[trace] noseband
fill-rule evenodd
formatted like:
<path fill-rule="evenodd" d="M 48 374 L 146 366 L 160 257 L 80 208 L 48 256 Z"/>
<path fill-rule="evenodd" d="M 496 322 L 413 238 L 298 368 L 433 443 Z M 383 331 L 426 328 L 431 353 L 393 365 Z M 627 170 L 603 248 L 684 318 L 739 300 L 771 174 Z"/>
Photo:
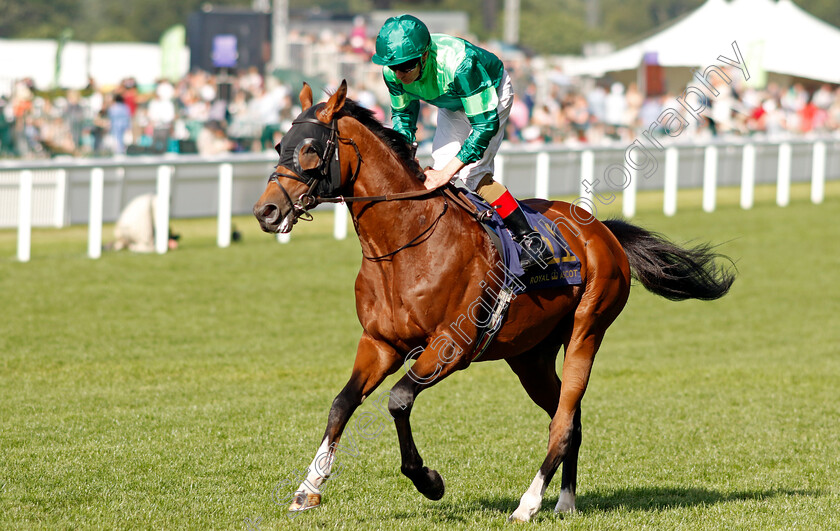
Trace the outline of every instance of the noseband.
<path fill-rule="evenodd" d="M 293 223 L 300 219 L 308 222 L 313 218 L 308 211 L 323 202 L 344 202 L 344 197 L 335 195 L 341 189 L 341 167 L 339 143 L 352 145 L 357 155 L 357 164 L 348 185 L 352 186 L 359 174 L 363 160 L 358 147 L 353 139 L 339 136 L 336 117 L 329 123 L 325 123 L 315 118 L 297 118 L 291 125 L 311 124 L 327 129 L 328 133 L 320 138 L 305 138 L 297 144 L 291 161 L 284 161 L 281 151 L 281 160 L 278 166 L 282 165 L 292 173 L 274 171 L 268 179 L 278 185 L 293 208 Z M 278 177 L 286 177 L 300 182 L 307 186 L 307 191 L 300 195 L 297 201 L 293 201 L 285 188 L 279 181 Z M 299 158 L 303 149 L 310 147 L 315 148 L 319 158 L 319 163 L 315 168 L 305 169 L 301 168 Z"/>

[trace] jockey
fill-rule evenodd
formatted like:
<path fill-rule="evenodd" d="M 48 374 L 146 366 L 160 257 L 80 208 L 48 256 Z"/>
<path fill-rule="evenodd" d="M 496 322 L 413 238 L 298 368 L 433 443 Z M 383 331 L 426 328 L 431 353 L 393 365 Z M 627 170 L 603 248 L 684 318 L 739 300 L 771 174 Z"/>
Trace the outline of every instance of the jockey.
<path fill-rule="evenodd" d="M 457 177 L 495 208 L 525 252 L 520 256 L 523 269 L 552 260 L 552 253 L 529 224 L 522 209 L 504 185 L 493 180 L 495 154 L 500 146 L 514 97 L 510 78 L 499 58 L 493 54 L 462 39 L 443 34 L 431 35 L 423 22 L 410 14 L 387 19 L 378 35 L 373 63 L 383 66 L 383 76 L 390 94 L 393 129 L 402 134 L 410 144 L 414 142 L 421 99 L 438 108 L 437 128 L 433 140 L 434 167 L 425 169 L 425 185 L 427 189 L 437 188 Z"/>

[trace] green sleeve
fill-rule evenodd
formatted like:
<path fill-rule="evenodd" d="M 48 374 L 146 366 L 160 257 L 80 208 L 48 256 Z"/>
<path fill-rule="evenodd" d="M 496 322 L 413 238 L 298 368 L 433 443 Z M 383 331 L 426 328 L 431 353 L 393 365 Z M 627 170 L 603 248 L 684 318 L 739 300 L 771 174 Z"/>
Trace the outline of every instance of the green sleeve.
<path fill-rule="evenodd" d="M 467 164 L 480 160 L 484 155 L 490 141 L 496 134 L 499 130 L 500 125 L 498 115 L 496 109 L 467 117 L 472 127 L 472 131 L 464 143 L 461 149 L 457 155 L 458 159 Z"/>
<path fill-rule="evenodd" d="M 392 128 L 404 136 L 409 144 L 413 143 L 416 139 L 417 121 L 419 114 L 420 105 L 419 100 L 413 97 L 402 89 L 399 83 L 392 82 L 385 76 L 383 76 L 390 95 L 391 109 Z"/>
<path fill-rule="evenodd" d="M 413 100 L 403 109 L 397 109 L 392 106 L 391 110 L 392 116 L 392 128 L 404 136 L 409 144 L 413 143 L 416 138 L 417 122 L 419 114 L 420 104 L 418 100 Z"/>

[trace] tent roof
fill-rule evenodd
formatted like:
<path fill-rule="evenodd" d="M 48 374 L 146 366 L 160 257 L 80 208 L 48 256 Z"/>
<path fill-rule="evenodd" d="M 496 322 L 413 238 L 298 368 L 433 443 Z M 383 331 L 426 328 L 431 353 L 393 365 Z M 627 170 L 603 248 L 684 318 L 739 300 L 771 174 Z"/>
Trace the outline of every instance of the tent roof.
<path fill-rule="evenodd" d="M 840 83 L 840 62 L 823 60 L 825 52 L 840 49 L 840 30 L 814 17 L 787 0 L 734 0 L 728 3 L 723 0 L 708 0 L 698 9 L 652 36 L 613 53 L 570 64 L 567 73 L 574 75 L 588 75 L 601 76 L 608 72 L 636 69 L 641 63 L 646 52 L 656 52 L 659 65 L 670 67 L 704 67 L 715 63 L 719 54 L 734 60 L 733 41 L 737 42 L 751 75 L 761 69 L 771 72 L 796 76 L 836 83 Z"/>

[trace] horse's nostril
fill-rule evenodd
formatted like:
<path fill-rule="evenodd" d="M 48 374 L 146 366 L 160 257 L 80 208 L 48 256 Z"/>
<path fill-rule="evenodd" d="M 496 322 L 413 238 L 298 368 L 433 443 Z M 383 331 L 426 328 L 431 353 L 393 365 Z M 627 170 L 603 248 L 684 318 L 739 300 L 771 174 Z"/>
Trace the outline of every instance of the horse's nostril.
<path fill-rule="evenodd" d="M 262 220 L 268 223 L 272 223 L 276 222 L 279 215 L 279 209 L 276 205 L 272 204 L 266 204 L 260 209 L 259 216 Z"/>

